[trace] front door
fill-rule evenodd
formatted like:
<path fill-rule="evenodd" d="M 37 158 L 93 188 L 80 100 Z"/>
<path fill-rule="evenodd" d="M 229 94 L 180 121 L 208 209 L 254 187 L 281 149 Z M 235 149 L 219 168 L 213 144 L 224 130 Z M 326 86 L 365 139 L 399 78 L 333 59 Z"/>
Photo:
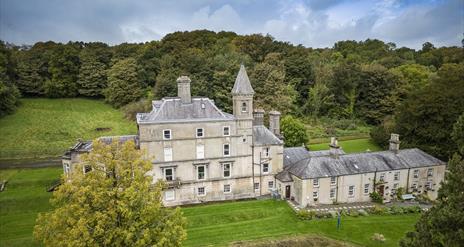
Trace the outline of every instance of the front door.
<path fill-rule="evenodd" d="M 378 187 L 378 192 L 383 198 L 384 194 L 384 185 L 382 185 Z"/>
<path fill-rule="evenodd" d="M 288 185 L 285 187 L 285 198 L 288 199 L 290 198 L 290 187 L 292 186 Z"/>

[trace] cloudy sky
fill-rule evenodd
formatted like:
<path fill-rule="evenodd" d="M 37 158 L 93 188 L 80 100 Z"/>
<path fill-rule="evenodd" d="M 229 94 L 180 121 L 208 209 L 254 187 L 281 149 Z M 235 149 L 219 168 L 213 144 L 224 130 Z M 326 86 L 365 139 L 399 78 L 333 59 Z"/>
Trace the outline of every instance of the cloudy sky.
<path fill-rule="evenodd" d="M 71 40 L 90 41 L 101 41 L 113 44 L 124 42 L 140 42 L 152 40 L 158 40 L 169 32 L 200 29 L 233 31 L 240 34 L 260 33 L 269 34 L 280 40 L 312 47 L 332 47 L 335 42 L 341 40 L 363 40 L 367 38 L 376 38 L 402 46 L 420 48 L 422 43 L 429 41 L 438 46 L 460 45 L 464 31 L 464 0 L 291 0 L 287 1 L 277 0 L 177 0 L 112 0 L 0 0 L 0 39 L 18 44 L 31 44 L 37 41 L 45 41 L 50 40 L 64 42 Z"/>

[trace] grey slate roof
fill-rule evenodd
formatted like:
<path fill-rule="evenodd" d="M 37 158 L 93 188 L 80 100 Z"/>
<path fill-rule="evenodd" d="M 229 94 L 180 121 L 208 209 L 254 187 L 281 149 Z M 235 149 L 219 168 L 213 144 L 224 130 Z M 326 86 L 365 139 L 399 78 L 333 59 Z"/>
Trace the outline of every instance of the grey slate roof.
<path fill-rule="evenodd" d="M 297 156 L 290 158 L 284 159 L 284 171 L 303 179 L 319 178 L 324 177 L 350 175 L 355 174 L 386 171 L 440 165 L 444 165 L 444 162 L 416 148 L 399 150 L 397 153 L 389 151 L 370 152 L 338 155 L 338 159 L 332 156 L 319 156 L 309 157 L 298 160 Z M 300 151 L 299 155 L 302 155 L 303 151 Z M 284 155 L 286 153 L 284 149 Z"/>
<path fill-rule="evenodd" d="M 233 88 L 231 92 L 233 94 L 243 94 L 248 95 L 253 94 L 255 93 L 252 87 L 245 68 L 243 64 L 240 67 L 240 69 L 238 74 Z"/>
<path fill-rule="evenodd" d="M 317 151 L 308 151 L 309 155 L 309 156 L 314 157 L 323 156 L 327 156 L 331 155 L 331 152 L 330 150 L 321 150 Z M 336 149 L 336 152 L 332 151 L 333 152 L 338 155 L 340 155 L 345 154 L 345 153 L 342 148 L 338 148 L 340 149 Z"/>
<path fill-rule="evenodd" d="M 283 143 L 284 142 L 277 137 L 268 129 L 263 125 L 255 125 L 257 126 L 253 126 L 253 141 L 254 145 L 282 145 Z"/>
<path fill-rule="evenodd" d="M 208 98 L 199 97 L 197 98 L 192 98 L 192 103 L 188 104 L 184 104 L 179 97 L 174 97 L 170 98 L 164 98 L 158 101 L 153 101 L 153 110 L 149 113 L 141 113 L 137 114 L 137 123 L 159 123 L 185 121 L 200 121 L 223 120 L 233 120 L 234 116 L 231 114 L 222 112 L 219 108 L 217 108 L 212 100 Z"/>
<path fill-rule="evenodd" d="M 293 180 L 289 172 L 285 170 L 284 170 L 276 175 L 276 179 L 277 179 L 282 182 L 292 182 Z"/>
<path fill-rule="evenodd" d="M 107 136 L 96 138 L 106 144 L 111 144 L 114 140 L 118 139 L 121 144 L 131 140 L 135 142 L 137 148 L 138 146 L 139 148 L 139 139 L 137 135 L 127 135 L 123 136 Z M 93 141 L 88 140 L 86 141 L 80 141 L 75 144 L 71 149 L 66 152 L 64 156 L 66 157 L 71 154 L 69 153 L 72 152 L 88 152 L 92 150 L 93 145 Z"/>

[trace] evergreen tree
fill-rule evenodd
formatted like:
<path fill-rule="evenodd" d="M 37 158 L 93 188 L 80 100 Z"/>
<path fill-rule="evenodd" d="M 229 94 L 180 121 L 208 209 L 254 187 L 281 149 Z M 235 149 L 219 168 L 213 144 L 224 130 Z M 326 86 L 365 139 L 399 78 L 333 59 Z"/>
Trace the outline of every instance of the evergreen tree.
<path fill-rule="evenodd" d="M 138 71 L 138 67 L 135 59 L 131 58 L 120 60 L 113 65 L 108 71 L 108 87 L 104 92 L 106 101 L 112 105 L 116 107 L 120 107 L 129 103 L 137 100 L 141 98 L 144 93 L 143 89 L 139 83 Z"/>
<path fill-rule="evenodd" d="M 135 149 L 135 145 L 132 141 L 122 144 L 117 141 L 107 145 L 99 141 L 93 141 L 93 151 L 83 156 L 82 161 L 72 172 L 68 178 L 63 174 L 62 183 L 54 193 L 50 202 L 54 210 L 39 214 L 34 231 L 35 238 L 47 246 L 180 246 L 186 236 L 186 221 L 182 214 L 180 208 L 173 209 L 162 206 L 161 195 L 163 187 L 162 181 L 152 185 L 152 177 L 146 174 L 152 169 L 151 163 L 142 158 L 142 152 Z M 90 167 L 90 172 L 83 174 L 84 165 Z"/>

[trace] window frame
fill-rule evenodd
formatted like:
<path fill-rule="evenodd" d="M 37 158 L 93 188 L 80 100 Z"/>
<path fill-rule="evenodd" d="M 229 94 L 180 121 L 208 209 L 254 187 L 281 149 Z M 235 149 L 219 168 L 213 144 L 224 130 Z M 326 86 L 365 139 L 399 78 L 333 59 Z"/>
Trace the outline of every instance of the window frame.
<path fill-rule="evenodd" d="M 230 136 L 230 126 L 223 126 L 223 136 Z M 226 132 L 226 128 L 227 130 L 227 135 Z"/>
<path fill-rule="evenodd" d="M 268 174 L 269 173 L 271 169 L 270 168 L 270 164 L 268 163 L 263 163 L 262 166 L 262 173 L 264 174 Z M 265 171 L 265 164 L 267 168 L 267 171 Z"/>
<path fill-rule="evenodd" d="M 231 176 L 232 164 L 230 163 L 224 163 L 222 164 L 223 168 L 223 177 L 226 178 L 230 178 Z M 227 176 L 225 176 L 225 172 L 228 171 L 229 175 Z M 228 168 L 226 171 L 226 166 L 228 166 Z"/>
<path fill-rule="evenodd" d="M 166 181 L 174 181 L 175 179 L 175 172 L 173 167 L 165 167 L 167 168 L 163 168 L 163 176 Z M 168 180 L 167 177 L 166 171 L 168 170 L 171 170 L 171 180 Z"/>
<path fill-rule="evenodd" d="M 427 177 L 433 177 L 434 169 L 432 168 L 428 168 L 427 171 Z"/>
<path fill-rule="evenodd" d="M 206 196 L 206 188 L 204 187 L 198 187 L 197 190 L 197 196 Z M 204 192 L 199 192 L 202 190 Z"/>
<path fill-rule="evenodd" d="M 320 178 L 314 178 L 313 181 L 312 185 L 314 186 L 312 187 L 319 187 L 320 186 L 319 179 Z"/>
<path fill-rule="evenodd" d="M 270 147 L 264 147 L 263 149 L 264 157 L 270 157 Z"/>
<path fill-rule="evenodd" d="M 204 128 L 196 128 L 196 130 L 195 134 L 196 138 L 203 138 L 205 137 L 205 133 Z M 198 134 L 201 133 L 201 136 Z"/>
<path fill-rule="evenodd" d="M 242 102 L 241 107 L 241 112 L 243 113 L 247 113 L 248 111 L 248 106 L 247 102 Z"/>
<path fill-rule="evenodd" d="M 364 192 L 365 196 L 367 194 L 369 194 L 370 190 L 370 184 L 368 183 L 366 184 L 364 184 Z M 366 191 L 367 189 L 367 193 Z"/>
<path fill-rule="evenodd" d="M 223 145 L 223 156 L 225 157 L 229 157 L 231 152 L 230 151 L 230 144 L 228 143 L 224 144 Z M 227 147 L 227 155 L 226 152 L 226 145 Z"/>
<path fill-rule="evenodd" d="M 399 181 L 400 179 L 400 172 L 398 171 L 394 173 L 394 181 Z"/>
<path fill-rule="evenodd" d="M 419 169 L 415 169 L 414 171 L 413 169 L 413 178 L 419 178 Z"/>
<path fill-rule="evenodd" d="M 318 191 L 313 191 L 313 199 L 318 199 L 319 195 Z"/>
<path fill-rule="evenodd" d="M 337 183 L 337 177 L 333 176 L 332 176 L 330 181 L 330 185 L 336 185 Z"/>
<path fill-rule="evenodd" d="M 197 166 L 196 167 L 197 172 L 196 176 L 197 174 L 197 180 L 206 180 L 206 165 L 199 165 Z M 203 168 L 203 178 L 200 178 L 200 168 Z"/>
<path fill-rule="evenodd" d="M 173 161 L 173 151 L 172 147 L 164 147 L 163 150 L 163 158 L 165 162 L 168 162 Z M 168 156 L 165 154 L 170 153 L 170 155 Z M 170 152 L 165 152 L 168 150 L 170 150 Z"/>
<path fill-rule="evenodd" d="M 256 191 L 260 189 L 260 183 L 259 182 L 255 182 L 254 185 L 254 191 Z"/>
<path fill-rule="evenodd" d="M 329 198 L 332 199 L 336 198 L 336 188 L 330 188 L 329 194 Z"/>
<path fill-rule="evenodd" d="M 428 190 L 433 190 L 433 182 L 431 181 L 427 181 L 424 186 L 425 189 Z"/>
<path fill-rule="evenodd" d="M 164 200 L 167 201 L 174 201 L 176 199 L 175 190 L 167 190 L 165 191 L 164 192 Z M 172 199 L 168 199 L 168 197 L 166 196 L 168 192 L 172 192 L 173 194 L 173 195 Z"/>
<path fill-rule="evenodd" d="M 170 129 L 163 129 L 163 140 L 172 140 L 172 130 Z M 167 139 L 166 135 L 166 131 L 170 132 L 169 133 L 169 137 Z"/>
<path fill-rule="evenodd" d="M 385 182 L 386 174 L 387 173 L 380 173 L 379 176 L 379 181 L 381 182 Z"/>
<path fill-rule="evenodd" d="M 350 185 L 349 187 L 348 185 L 348 197 L 354 197 L 355 193 L 355 187 L 354 185 Z"/>
<path fill-rule="evenodd" d="M 274 181 L 270 180 L 272 181 L 268 181 L 268 188 L 270 189 L 274 189 Z"/>
<path fill-rule="evenodd" d="M 224 184 L 223 187 L 223 192 L 224 194 L 228 194 L 232 192 L 232 189 L 230 184 Z M 226 191 L 226 186 L 228 186 L 228 191 Z"/>

